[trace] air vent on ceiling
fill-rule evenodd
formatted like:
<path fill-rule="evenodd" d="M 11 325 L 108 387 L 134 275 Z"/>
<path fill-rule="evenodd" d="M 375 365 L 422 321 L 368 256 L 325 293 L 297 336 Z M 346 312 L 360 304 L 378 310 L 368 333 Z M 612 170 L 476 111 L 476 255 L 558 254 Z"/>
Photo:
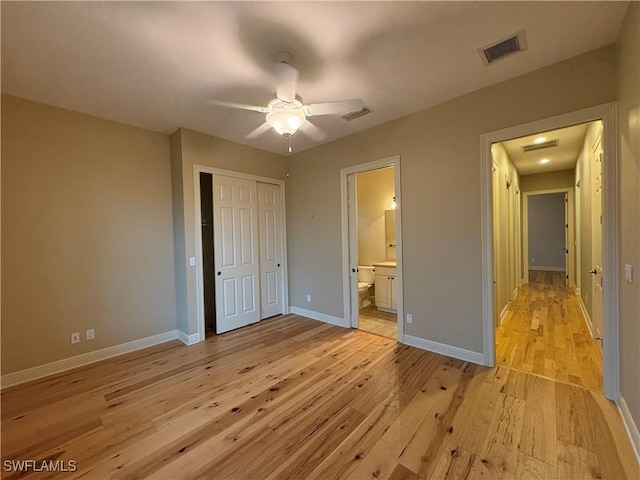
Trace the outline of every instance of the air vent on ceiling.
<path fill-rule="evenodd" d="M 484 64 L 488 65 L 511 54 L 523 51 L 527 49 L 527 45 L 524 30 L 522 30 L 505 39 L 499 41 L 477 50 Z"/>
<path fill-rule="evenodd" d="M 368 114 L 372 112 L 372 111 L 369 107 L 365 106 L 361 109 L 361 110 L 353 112 L 347 113 L 341 117 L 347 120 L 350 121 Z"/>
<path fill-rule="evenodd" d="M 549 148 L 556 147 L 559 145 L 559 141 L 557 139 L 555 140 L 548 141 L 541 143 L 526 145 L 522 146 L 522 150 L 526 153 L 527 152 L 539 150 Z"/>

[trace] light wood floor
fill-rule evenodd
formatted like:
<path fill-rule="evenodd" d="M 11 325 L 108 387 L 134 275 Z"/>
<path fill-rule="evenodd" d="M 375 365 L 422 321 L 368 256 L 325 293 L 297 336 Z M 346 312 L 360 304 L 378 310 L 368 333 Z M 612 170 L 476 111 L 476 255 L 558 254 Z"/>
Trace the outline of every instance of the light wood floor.
<path fill-rule="evenodd" d="M 397 339 L 397 315 L 378 310 L 374 305 L 359 309 L 359 329 L 369 333 L 380 335 L 392 339 Z"/>
<path fill-rule="evenodd" d="M 503 322 L 496 330 L 496 356 L 498 365 L 504 365 L 589 388 L 601 392 L 602 388 L 602 358 L 600 347 L 592 339 L 579 306 L 578 299 L 573 290 L 564 285 L 564 273 L 530 271 L 530 283 L 523 286 L 511 304 Z"/>
<path fill-rule="evenodd" d="M 638 479 L 640 474 L 616 407 L 599 393 L 503 367 L 486 368 L 409 347 L 378 336 L 289 315 L 279 317 L 187 347 L 174 341 L 53 377 L 2 391 L 2 460 L 27 459 L 75 460 L 78 470 L 72 473 L 26 475 L 20 478 L 165 479 L 196 478 L 229 479 L 458 479 L 469 478 Z M 2 471 L 4 479 L 20 476 Z"/>

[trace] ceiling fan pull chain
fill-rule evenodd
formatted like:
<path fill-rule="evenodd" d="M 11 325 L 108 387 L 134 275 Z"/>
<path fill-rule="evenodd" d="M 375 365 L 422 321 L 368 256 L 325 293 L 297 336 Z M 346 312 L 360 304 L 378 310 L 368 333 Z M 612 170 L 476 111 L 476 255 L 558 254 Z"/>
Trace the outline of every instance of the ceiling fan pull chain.
<path fill-rule="evenodd" d="M 288 152 L 290 153 L 292 152 L 291 141 L 291 135 L 289 135 L 288 138 Z"/>

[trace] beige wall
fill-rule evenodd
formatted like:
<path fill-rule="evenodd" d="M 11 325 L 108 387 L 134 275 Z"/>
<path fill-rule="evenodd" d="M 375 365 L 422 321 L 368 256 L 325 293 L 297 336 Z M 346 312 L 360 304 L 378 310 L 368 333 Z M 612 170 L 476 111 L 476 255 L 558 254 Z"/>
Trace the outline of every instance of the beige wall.
<path fill-rule="evenodd" d="M 9 96 L 2 95 L 2 375 L 176 329 L 169 136 Z M 81 343 L 70 344 L 70 333 L 81 332 Z M 85 331 L 95 328 L 96 340 L 85 341 Z"/>
<path fill-rule="evenodd" d="M 404 290 L 404 311 L 413 314 L 413 323 L 405 325 L 406 334 L 482 353 L 481 245 L 480 174 L 479 146 L 481 134 L 615 100 L 614 49 L 607 47 L 553 65 L 393 121 L 295 155 L 290 160 L 291 176 L 287 185 L 288 193 L 287 217 L 290 267 L 290 300 L 292 305 L 343 318 L 342 279 L 340 168 L 400 154 L 401 160 Z M 305 302 L 305 293 L 314 294 L 311 306 Z"/>
<path fill-rule="evenodd" d="M 562 170 L 544 173 L 528 175 L 524 175 L 520 177 L 520 186 L 523 193 L 527 192 L 552 189 L 560 188 L 573 187 L 575 179 L 575 169 L 565 169 L 567 170 Z"/>
<path fill-rule="evenodd" d="M 181 128 L 171 136 L 172 166 L 172 176 L 174 188 L 174 204 L 176 247 L 177 323 L 181 331 L 190 336 L 198 332 L 196 302 L 196 268 L 188 266 L 188 258 L 196 255 L 196 240 L 194 182 L 193 165 L 205 166 L 283 180 L 286 176 L 286 158 L 280 155 L 259 150 L 190 130 Z M 196 229 L 200 233 L 200 225 Z"/>
<path fill-rule="evenodd" d="M 367 265 L 386 260 L 387 256 L 385 226 L 385 210 L 389 210 L 392 200 L 395 195 L 394 176 L 394 169 L 391 167 L 357 174 L 357 201 L 358 223 L 358 265 Z"/>
<path fill-rule="evenodd" d="M 640 274 L 640 171 L 640 3 L 631 1 L 629 9 L 623 23 L 617 46 L 617 60 L 618 124 L 620 135 L 621 200 L 620 217 L 621 226 L 620 261 L 621 267 L 620 290 L 621 306 L 620 310 L 621 392 L 634 419 L 636 426 L 640 428 L 640 376 L 637 369 L 640 363 Z M 634 269 L 634 283 L 630 284 L 624 281 L 624 264 L 631 264 Z"/>

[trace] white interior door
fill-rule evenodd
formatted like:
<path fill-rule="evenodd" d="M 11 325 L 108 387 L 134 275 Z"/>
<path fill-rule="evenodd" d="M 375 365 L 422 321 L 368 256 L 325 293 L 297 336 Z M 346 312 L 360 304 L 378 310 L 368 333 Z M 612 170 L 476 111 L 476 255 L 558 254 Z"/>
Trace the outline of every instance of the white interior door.
<path fill-rule="evenodd" d="M 258 204 L 260 283 L 260 320 L 283 313 L 282 296 L 282 235 L 280 213 L 280 185 L 257 182 Z"/>
<path fill-rule="evenodd" d="M 592 286 L 592 318 L 595 330 L 594 335 L 599 342 L 602 342 L 603 332 L 603 289 L 602 244 L 602 156 L 601 139 L 599 138 L 596 142 L 592 151 L 593 180 L 592 189 L 592 273 L 594 276 Z"/>
<path fill-rule="evenodd" d="M 258 229 L 257 212 L 257 194 L 255 181 L 219 175 L 213 175 L 214 228 L 214 249 L 216 305 L 216 333 L 222 333 L 260 321 L 259 270 Z"/>

